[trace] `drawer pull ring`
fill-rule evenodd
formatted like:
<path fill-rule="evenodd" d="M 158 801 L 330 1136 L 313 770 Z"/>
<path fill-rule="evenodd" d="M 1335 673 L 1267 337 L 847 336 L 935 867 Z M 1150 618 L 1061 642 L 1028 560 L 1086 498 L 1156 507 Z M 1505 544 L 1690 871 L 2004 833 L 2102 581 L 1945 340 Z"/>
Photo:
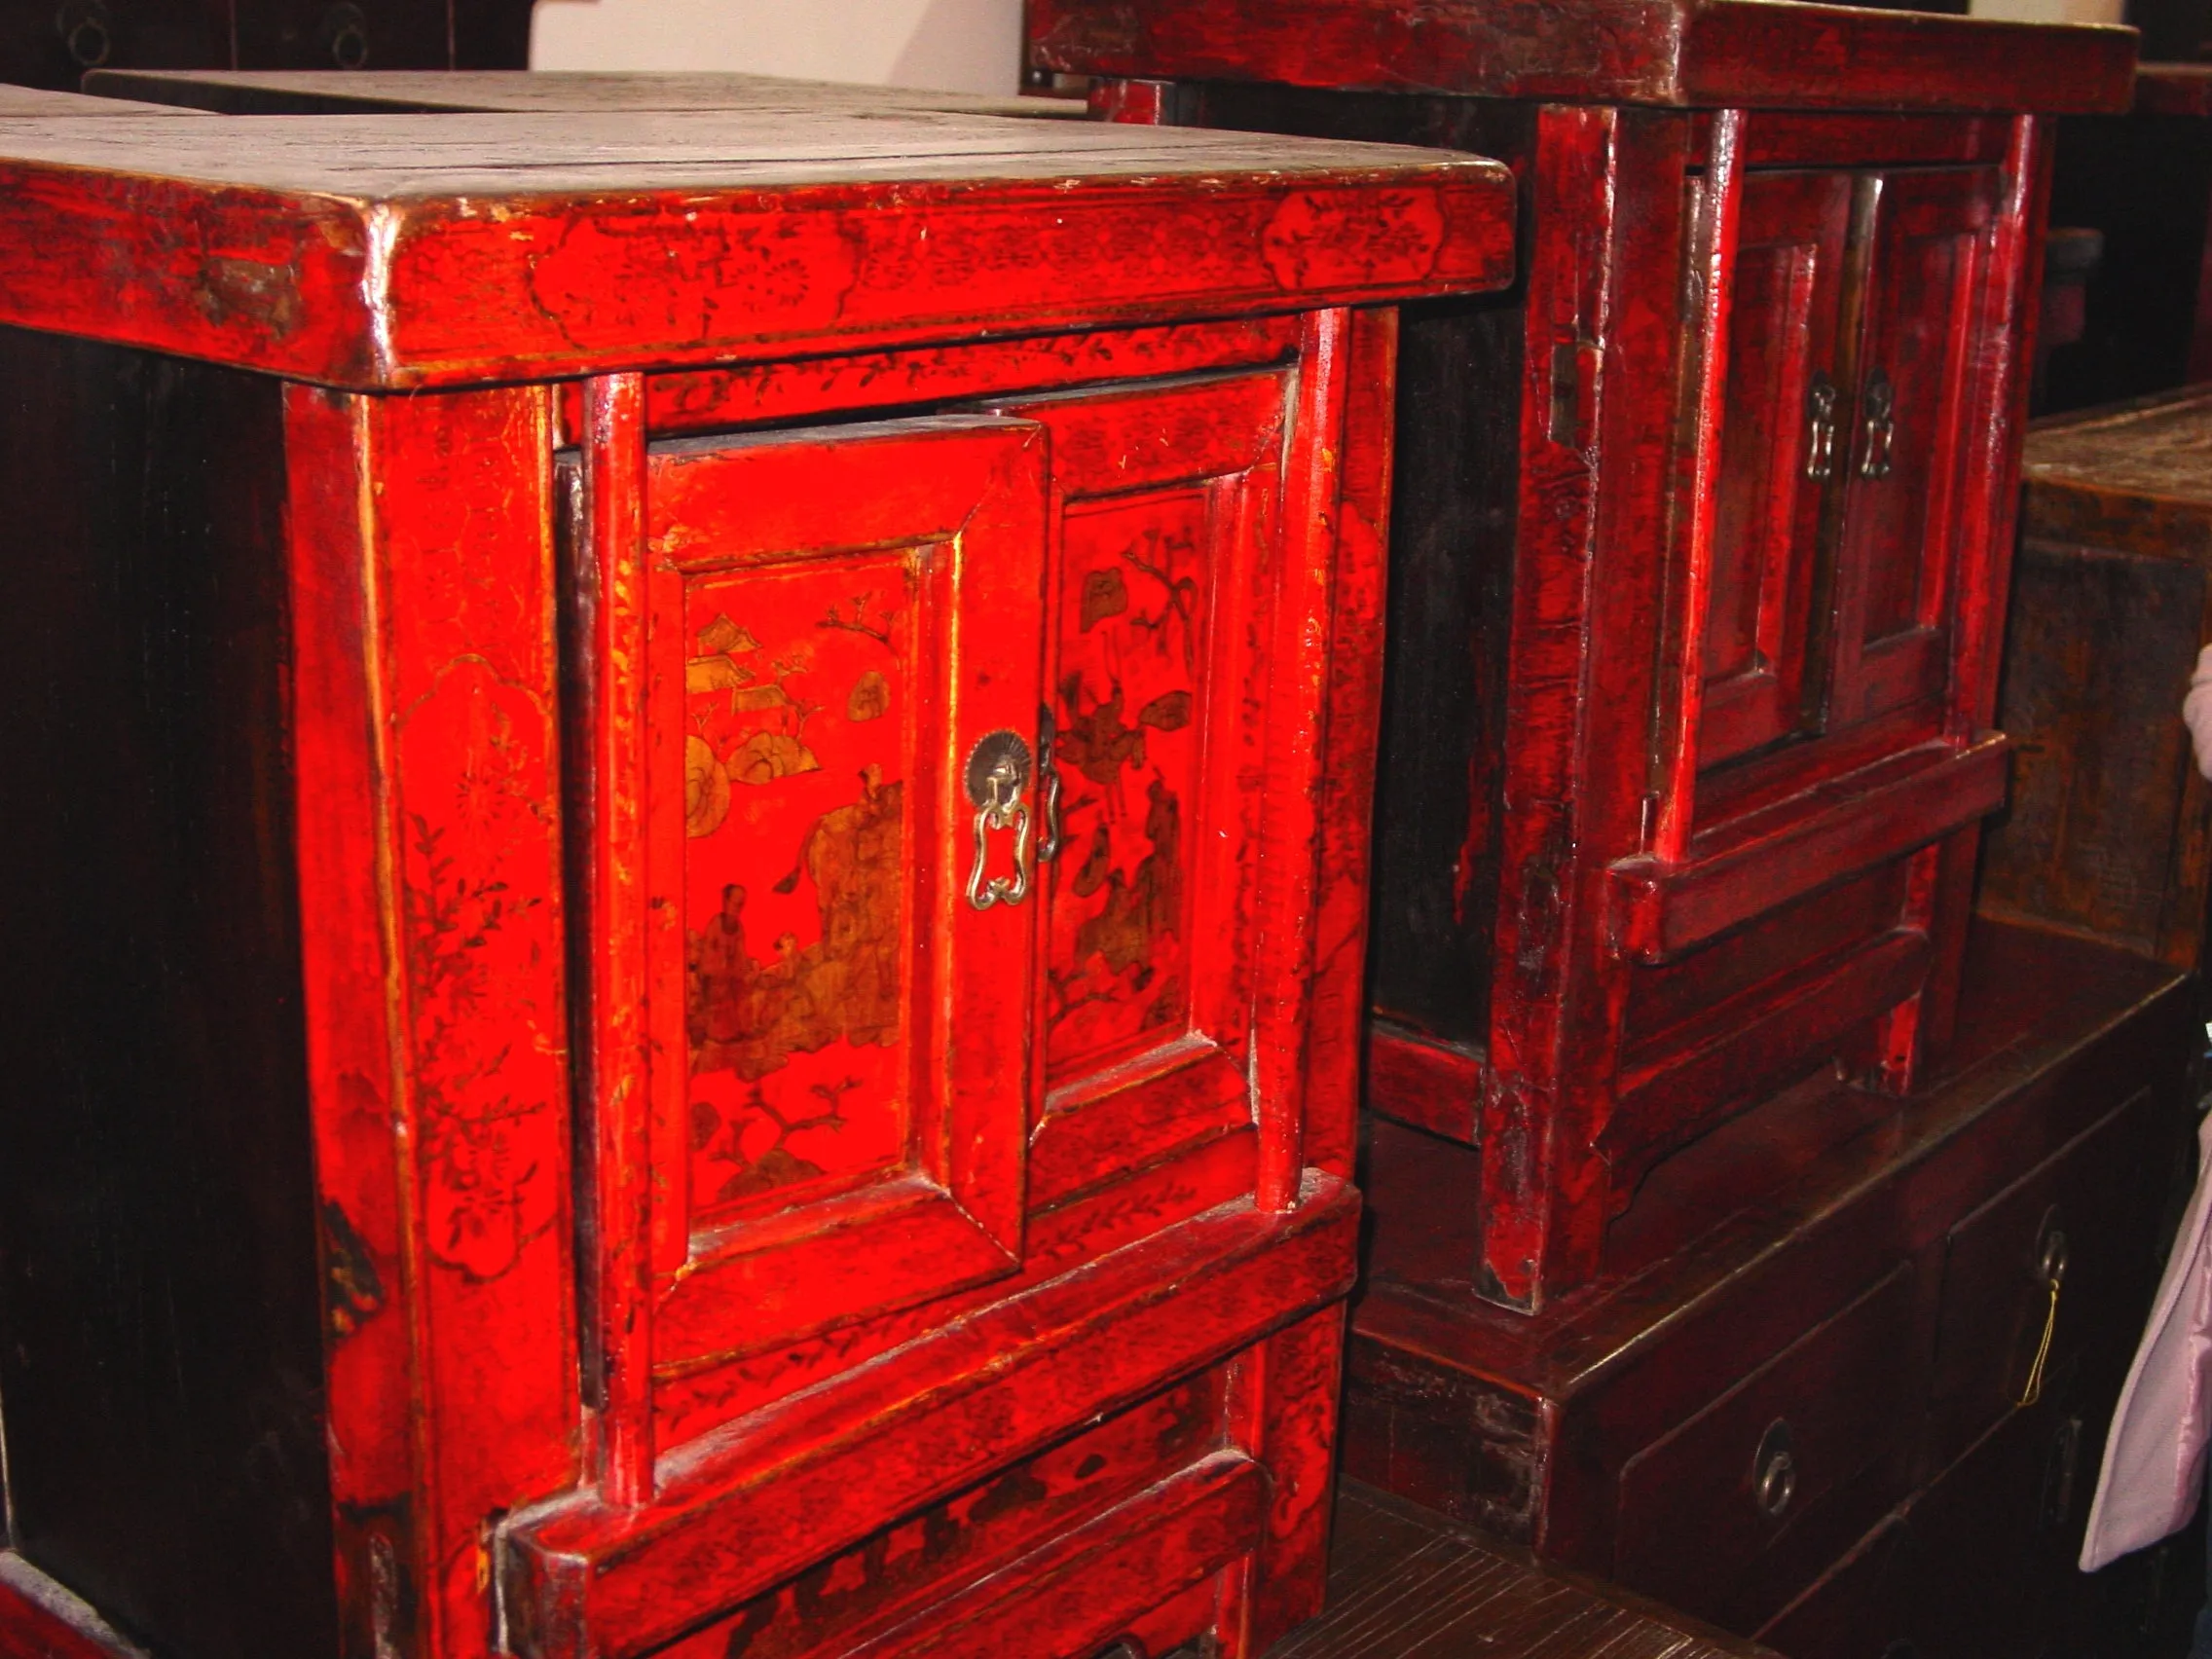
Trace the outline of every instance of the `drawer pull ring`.
<path fill-rule="evenodd" d="M 1061 848 L 1061 784 L 1055 763 L 1056 725 L 1051 707 L 1040 707 L 1039 747 L 1038 761 L 1043 826 L 1036 847 L 1036 861 L 1040 864 L 1054 862 Z"/>
<path fill-rule="evenodd" d="M 1876 368 L 1864 390 L 1864 446 L 1860 467 L 1861 476 L 1867 479 L 1885 479 L 1892 471 L 1892 448 L 1895 432 L 1895 388 L 1884 371 Z"/>
<path fill-rule="evenodd" d="M 2022 1409 L 2039 1403 L 2044 1387 L 2046 1371 L 2054 1334 L 2062 1287 L 2068 1265 L 2067 1235 L 2062 1231 L 2052 1230 L 2046 1235 L 2036 1275 L 2047 1288 L 2048 1299 L 2043 1330 L 2025 1385 L 2016 1403 Z"/>
<path fill-rule="evenodd" d="M 1766 1428 L 1754 1457 L 1753 1498 L 1761 1514 L 1776 1521 L 1787 1511 L 1794 1497 L 1797 1481 L 1792 1433 L 1787 1421 L 1778 1419 Z"/>
<path fill-rule="evenodd" d="M 1811 480 L 1825 480 L 1833 474 L 1838 392 L 1825 374 L 1816 372 L 1807 392 L 1809 442 L 1804 475 Z"/>
<path fill-rule="evenodd" d="M 1031 774 L 1032 757 L 1027 744 L 1014 731 L 1002 730 L 990 733 L 977 743 L 968 759 L 965 776 L 968 798 L 977 809 L 974 821 L 975 861 L 966 891 L 969 903 L 980 911 L 999 903 L 1017 905 L 1026 898 L 1030 885 L 1033 823 L 1024 795 Z M 989 837 L 994 832 L 1012 830 L 1014 837 L 1014 873 L 1010 876 L 987 875 Z"/>

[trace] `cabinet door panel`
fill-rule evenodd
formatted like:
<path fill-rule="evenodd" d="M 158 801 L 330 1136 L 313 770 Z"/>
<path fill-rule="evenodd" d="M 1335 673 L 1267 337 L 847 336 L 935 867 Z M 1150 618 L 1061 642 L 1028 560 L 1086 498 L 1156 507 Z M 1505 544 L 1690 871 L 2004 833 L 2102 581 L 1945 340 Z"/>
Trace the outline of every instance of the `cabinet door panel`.
<path fill-rule="evenodd" d="M 1723 428 L 1706 632 L 1699 761 L 1709 766 L 1783 737 L 1803 723 L 1809 612 L 1824 503 L 1842 469 L 1836 350 L 1844 252 L 1851 215 L 1853 180 L 1847 172 L 1752 173 L 1744 183 L 1737 257 L 1733 269 Z"/>
<path fill-rule="evenodd" d="M 1041 1206 L 1192 1140 L 1252 1123 L 1245 1063 L 1267 691 L 1262 641 L 1277 529 L 1289 376 L 1267 372 L 1033 400 L 1005 409 L 1051 431 L 1055 592 L 1049 676 L 1059 852 L 1047 871 L 1043 1029 L 1046 1110 L 1032 1149 L 1031 1201 Z"/>
<path fill-rule="evenodd" d="M 1976 352 L 1975 302 L 2000 188 L 1995 169 L 1972 168 L 1868 176 L 1862 185 L 1862 221 L 1872 226 L 1858 350 L 1838 593 L 1836 656 L 1829 710 L 1830 727 L 1847 726 L 1925 699 L 1933 731 L 1945 680 L 1951 571 Z"/>
<path fill-rule="evenodd" d="M 1043 433 L 1025 423 L 969 418 L 657 446 L 647 463 L 645 879 L 650 913 L 678 920 L 648 934 L 657 1369 L 683 1369 L 950 1292 L 1017 1266 L 1037 912 L 1029 859 L 1038 817 L 1033 758 L 998 821 L 987 821 L 975 757 L 1014 748 L 1033 757 L 1042 682 Z"/>

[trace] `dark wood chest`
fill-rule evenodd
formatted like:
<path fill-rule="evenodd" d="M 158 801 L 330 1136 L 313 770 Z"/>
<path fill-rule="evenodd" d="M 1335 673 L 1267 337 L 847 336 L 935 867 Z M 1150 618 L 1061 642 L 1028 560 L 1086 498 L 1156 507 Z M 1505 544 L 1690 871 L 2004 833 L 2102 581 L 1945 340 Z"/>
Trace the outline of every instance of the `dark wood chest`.
<path fill-rule="evenodd" d="M 0 10 L 0 81 L 57 91 L 75 90 L 87 72 L 102 69 L 409 70 L 521 69 L 529 58 L 531 0 L 25 0 Z"/>
<path fill-rule="evenodd" d="M 2212 638 L 2212 392 L 2196 389 L 2036 424 L 2029 433 L 2001 720 L 2016 744 L 2012 793 L 1984 849 L 1981 905 L 1987 913 L 2117 941 L 2184 970 L 2201 967 L 2212 893 L 2212 798 L 2178 716 L 2200 647 Z"/>
<path fill-rule="evenodd" d="M 1356 1206 L 1350 1175 L 1396 303 L 1508 279 L 1513 203 L 1503 169 L 1472 158 L 890 110 L 865 116 L 785 106 L 735 114 L 117 118 L 0 126 L 0 451 L 11 516 L 0 571 L 0 762 L 15 781 L 7 900 L 0 1157 L 0 1353 L 11 1549 L 0 1553 L 0 1649 L 243 1659 L 336 1655 L 1070 1655 L 1207 1640 L 1251 1656 L 1316 1606 Z"/>
<path fill-rule="evenodd" d="M 1345 1435 L 1346 1472 L 1805 1659 L 1863 1659 L 1907 1641 L 1923 1659 L 2112 1652 L 2142 1576 L 2118 1568 L 2088 1579 L 2075 1569 L 2109 1417 L 2161 1267 L 2165 1227 L 2186 1188 L 2191 1045 L 2201 1016 L 2193 978 L 2107 943 L 1984 921 L 1973 927 L 1958 1042 L 1901 1103 L 1826 1082 L 1752 1110 L 1652 1176 L 1673 1203 L 1631 1211 L 1631 1222 L 1698 1213 L 1694 1231 L 1641 1240 L 1653 1262 L 1532 1318 L 1474 1306 L 1465 1279 L 1473 1239 L 1457 1197 L 1474 1173 L 1415 1131 L 1377 1120 L 1370 1158 L 1375 1242 L 1351 1348 Z M 2181 1555 L 2172 1594 L 2194 1610 L 2194 1559 Z M 1818 1117 L 1831 1139 L 1811 1158 L 1806 1124 Z"/>

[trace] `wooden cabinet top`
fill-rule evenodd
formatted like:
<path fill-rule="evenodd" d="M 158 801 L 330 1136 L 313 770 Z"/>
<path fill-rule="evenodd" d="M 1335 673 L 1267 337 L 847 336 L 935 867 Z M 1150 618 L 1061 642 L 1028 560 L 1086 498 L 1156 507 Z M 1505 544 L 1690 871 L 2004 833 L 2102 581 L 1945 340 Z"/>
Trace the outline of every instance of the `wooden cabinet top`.
<path fill-rule="evenodd" d="M 2153 557 L 2212 562 L 2212 389 L 2196 387 L 2125 405 L 2036 424 L 2030 429 L 2023 458 L 2024 535 L 2130 551 Z"/>
<path fill-rule="evenodd" d="M 2139 114 L 2212 117 L 2212 63 L 2175 62 L 2146 62 L 2139 67 L 2136 83 L 2135 110 Z"/>
<path fill-rule="evenodd" d="M 0 119 L 92 117 L 109 118 L 128 115 L 166 115 L 201 113 L 187 108 L 169 107 L 170 100 L 132 102 L 18 85 L 0 83 Z"/>
<path fill-rule="evenodd" d="M 2120 27 L 2039 24 L 1769 0 L 1029 0 L 1030 55 L 1034 65 L 1065 72 L 1179 79 L 1257 80 L 1337 89 L 1677 106 L 1994 111 L 2106 112 L 2129 107 L 2136 33 Z"/>
<path fill-rule="evenodd" d="M 236 114 L 305 114 L 342 111 L 474 112 L 815 109 L 852 112 L 916 110 L 1045 119 L 1084 119 L 1088 112 L 1078 98 L 999 97 L 909 88 L 868 86 L 731 73 L 506 71 L 356 71 L 97 70 L 85 79 L 88 92 Z"/>
<path fill-rule="evenodd" d="M 714 362 L 940 339 L 1300 310 L 1503 286 L 1513 272 L 1512 183 L 1505 167 L 1481 158 L 1397 147 L 1083 123 L 1011 121 L 948 113 L 747 112 L 265 117 L 251 123 L 131 118 L 0 122 L 0 322 L 105 339 L 354 388 L 396 388 Z"/>

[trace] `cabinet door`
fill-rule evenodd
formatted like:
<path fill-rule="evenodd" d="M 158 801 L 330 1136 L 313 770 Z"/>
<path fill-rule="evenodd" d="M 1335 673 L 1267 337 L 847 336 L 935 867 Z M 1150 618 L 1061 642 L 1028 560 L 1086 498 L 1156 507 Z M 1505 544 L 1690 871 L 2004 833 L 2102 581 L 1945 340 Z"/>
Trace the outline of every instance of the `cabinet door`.
<path fill-rule="evenodd" d="M 1044 433 L 1030 423 L 969 417 L 654 445 L 647 460 L 643 620 L 643 784 L 633 849 L 642 880 L 654 1371 L 686 1370 L 916 1303 L 1014 1271 L 1020 1261 L 1023 1156 L 1032 1071 L 1037 721 L 1043 688 Z M 602 686 L 619 684 L 619 664 L 601 663 Z"/>
<path fill-rule="evenodd" d="M 1824 504 L 1843 471 L 1837 353 L 1843 261 L 1852 209 L 1853 175 L 1840 171 L 1751 173 L 1743 184 L 1738 248 L 1733 268 L 1721 448 L 1706 628 L 1698 760 L 1709 767 L 1798 730 L 1805 721 L 1808 624 Z"/>
<path fill-rule="evenodd" d="M 1281 478 L 1293 376 L 1270 371 L 1047 397 L 1005 407 L 1051 431 L 1054 571 L 1049 706 L 1048 834 L 1058 844 L 1045 879 L 1042 1039 L 1047 1102 L 1031 1149 L 1031 1202 L 1041 1208 L 1199 1139 L 1248 1130 L 1254 1119 L 1247 1055 L 1259 923 L 1258 861 L 1269 784 L 1267 640 L 1279 559 Z"/>
<path fill-rule="evenodd" d="M 1960 168 L 1869 175 L 1862 181 L 1859 219 L 1870 237 L 1858 339 L 1843 530 L 1837 571 L 1836 637 L 1828 714 L 1830 731 L 1890 717 L 1900 742 L 1937 730 L 1947 672 L 1951 574 L 1969 433 L 1964 428 L 1976 403 L 1977 321 L 1974 303 L 2001 187 L 1995 168 Z"/>

